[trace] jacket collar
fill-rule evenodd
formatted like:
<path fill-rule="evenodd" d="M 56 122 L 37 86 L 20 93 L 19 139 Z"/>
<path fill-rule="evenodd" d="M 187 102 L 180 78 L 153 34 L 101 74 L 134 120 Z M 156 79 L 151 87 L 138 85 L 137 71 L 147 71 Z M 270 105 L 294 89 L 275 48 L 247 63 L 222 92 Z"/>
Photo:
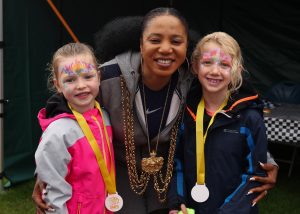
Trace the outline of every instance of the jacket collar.
<path fill-rule="evenodd" d="M 263 104 L 258 95 L 249 82 L 245 81 L 244 81 L 240 89 L 230 96 L 230 97 L 227 104 L 224 108 L 224 112 L 230 116 L 231 116 L 238 113 L 239 111 L 248 107 L 257 108 L 263 108 Z M 187 101 L 187 107 L 186 109 L 189 114 L 190 115 L 194 118 L 196 114 L 198 103 L 200 102 L 202 95 L 202 91 L 201 86 L 198 80 L 199 79 L 195 79 L 190 90 Z"/>

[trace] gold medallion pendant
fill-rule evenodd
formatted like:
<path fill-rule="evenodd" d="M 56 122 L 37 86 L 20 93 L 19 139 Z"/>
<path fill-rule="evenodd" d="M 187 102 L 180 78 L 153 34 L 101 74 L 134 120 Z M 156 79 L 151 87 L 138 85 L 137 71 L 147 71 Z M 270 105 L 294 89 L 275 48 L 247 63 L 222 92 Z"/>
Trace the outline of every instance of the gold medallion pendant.
<path fill-rule="evenodd" d="M 146 158 L 143 158 L 141 162 L 142 168 L 143 171 L 147 173 L 152 174 L 157 173 L 162 167 L 164 162 L 164 158 L 162 157 L 156 157 L 156 153 L 157 152 L 153 151 L 150 153 L 150 157 Z"/>

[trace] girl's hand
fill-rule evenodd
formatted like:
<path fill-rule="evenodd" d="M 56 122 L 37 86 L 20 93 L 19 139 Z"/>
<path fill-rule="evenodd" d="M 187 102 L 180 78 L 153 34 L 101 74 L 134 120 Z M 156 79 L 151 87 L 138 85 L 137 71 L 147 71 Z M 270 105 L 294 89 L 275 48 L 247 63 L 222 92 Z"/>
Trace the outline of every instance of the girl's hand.
<path fill-rule="evenodd" d="M 186 208 L 185 204 L 181 204 L 181 208 L 182 214 L 188 214 L 187 208 Z"/>
<path fill-rule="evenodd" d="M 267 195 L 268 190 L 272 189 L 275 186 L 277 178 L 278 170 L 279 170 L 278 167 L 270 163 L 264 163 L 266 164 L 260 163 L 261 168 L 265 170 L 267 174 L 267 177 L 253 176 L 250 180 L 256 181 L 262 183 L 262 185 L 258 187 L 253 188 L 249 190 L 248 194 L 251 194 L 255 192 L 257 193 L 261 193 L 252 201 L 252 206 L 254 206 L 259 201 Z"/>
<path fill-rule="evenodd" d="M 46 184 L 42 182 L 38 179 L 37 179 L 35 184 L 34 187 L 32 194 L 32 198 L 36 206 L 38 214 L 43 214 L 47 213 L 44 211 L 53 212 L 55 211 L 52 207 L 47 205 L 43 200 L 42 197 L 42 193 L 46 186 Z"/>

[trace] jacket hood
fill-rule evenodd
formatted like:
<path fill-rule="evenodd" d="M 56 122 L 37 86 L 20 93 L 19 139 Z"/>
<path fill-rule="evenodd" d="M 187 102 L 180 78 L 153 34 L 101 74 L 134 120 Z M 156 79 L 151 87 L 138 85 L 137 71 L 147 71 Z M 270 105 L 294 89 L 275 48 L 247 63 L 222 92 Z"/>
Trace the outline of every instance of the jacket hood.
<path fill-rule="evenodd" d="M 58 119 L 63 118 L 71 118 L 75 119 L 71 111 L 68 107 L 67 103 L 64 97 L 60 94 L 56 93 L 57 94 L 52 95 L 48 100 L 45 108 L 41 109 L 38 114 L 38 120 L 43 131 L 49 126 L 49 124 Z"/>
<path fill-rule="evenodd" d="M 116 56 L 116 61 L 118 64 L 120 68 L 122 74 L 125 79 L 128 90 L 133 94 L 134 94 L 137 87 L 138 81 L 140 77 L 140 73 L 139 69 L 141 61 L 141 54 L 138 52 L 127 51 L 129 52 L 126 52 Z M 185 82 L 189 82 L 189 87 L 193 79 L 193 76 L 191 72 L 188 67 L 184 67 L 184 65 L 179 68 L 178 69 L 178 82 L 177 86 L 178 86 L 182 87 L 179 89 L 183 94 L 187 94 L 187 89 L 185 85 L 180 83 Z M 131 99 L 131 103 L 133 102 L 134 96 L 132 96 Z M 133 78 L 136 81 L 132 81 Z"/>
<path fill-rule="evenodd" d="M 50 118 L 55 116 L 59 114 L 66 113 L 72 114 L 72 112 L 69 108 L 66 100 L 62 94 L 57 93 L 53 95 L 47 100 L 47 101 L 45 109 L 46 109 L 46 118 Z"/>

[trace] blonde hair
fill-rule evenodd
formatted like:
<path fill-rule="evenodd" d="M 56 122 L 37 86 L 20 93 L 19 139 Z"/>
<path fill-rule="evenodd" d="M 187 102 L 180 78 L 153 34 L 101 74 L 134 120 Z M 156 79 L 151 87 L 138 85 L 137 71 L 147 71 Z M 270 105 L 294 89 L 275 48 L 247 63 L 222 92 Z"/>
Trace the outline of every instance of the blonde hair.
<path fill-rule="evenodd" d="M 232 57 L 232 58 L 231 81 L 228 87 L 229 92 L 231 93 L 237 90 L 242 84 L 242 72 L 245 70 L 243 64 L 243 60 L 240 47 L 236 40 L 231 36 L 228 34 L 224 32 L 216 32 L 209 34 L 202 38 L 197 44 L 192 54 L 191 59 L 192 64 L 195 65 L 198 63 L 202 53 L 202 49 L 205 44 L 209 42 L 214 42 L 219 45 L 221 49 Z"/>
<path fill-rule="evenodd" d="M 98 71 L 100 67 L 94 54 L 93 49 L 92 47 L 86 44 L 76 42 L 78 43 L 70 43 L 66 44 L 58 49 L 54 54 L 52 58 L 51 63 L 48 64 L 48 69 L 50 72 L 50 74 L 48 78 L 48 82 L 47 84 L 50 91 L 57 92 L 56 88 L 53 81 L 55 79 L 57 79 L 59 63 L 64 59 L 70 57 L 79 56 L 77 55 L 91 56 L 94 63 Z M 100 75 L 99 71 L 97 75 Z"/>

